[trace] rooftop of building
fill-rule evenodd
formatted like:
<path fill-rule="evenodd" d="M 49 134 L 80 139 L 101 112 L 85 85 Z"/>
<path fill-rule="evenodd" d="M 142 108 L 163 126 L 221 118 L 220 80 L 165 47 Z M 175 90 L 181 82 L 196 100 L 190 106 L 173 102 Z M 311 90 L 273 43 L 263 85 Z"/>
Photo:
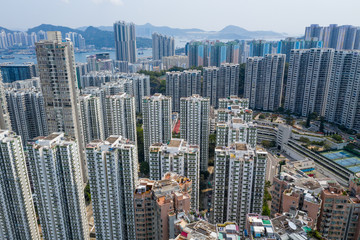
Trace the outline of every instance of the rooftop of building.
<path fill-rule="evenodd" d="M 169 147 L 180 147 L 183 141 L 183 139 L 178 139 L 172 138 L 169 143 L 168 146 Z"/>
<path fill-rule="evenodd" d="M 269 239 L 274 237 L 274 232 L 271 220 L 268 216 L 263 216 L 259 214 L 253 214 L 249 213 L 248 215 L 247 213 L 247 219 L 246 224 L 247 228 L 244 231 L 244 235 L 247 236 L 251 236 L 252 239 Z"/>
<path fill-rule="evenodd" d="M 239 143 L 235 143 L 236 149 L 236 150 L 240 150 L 245 151 L 248 149 L 246 144 Z"/>
<path fill-rule="evenodd" d="M 199 220 L 199 221 L 192 223 L 186 225 L 186 226 L 181 233 L 177 238 L 178 239 L 197 239 L 210 240 L 214 240 L 218 239 L 217 237 L 216 226 L 208 222 L 203 220 Z"/>
<path fill-rule="evenodd" d="M 226 222 L 223 224 L 216 224 L 217 233 L 218 235 L 218 239 L 235 240 L 240 240 L 241 238 L 240 239 L 241 234 L 238 226 L 237 223 L 233 222 Z"/>
<path fill-rule="evenodd" d="M 293 234 L 297 234 L 301 236 L 306 236 L 306 233 L 312 229 L 307 226 L 307 215 L 303 212 L 299 211 L 294 215 L 289 213 L 285 213 L 270 220 L 272 221 L 274 231 L 283 239 L 289 239 L 289 236 Z"/>

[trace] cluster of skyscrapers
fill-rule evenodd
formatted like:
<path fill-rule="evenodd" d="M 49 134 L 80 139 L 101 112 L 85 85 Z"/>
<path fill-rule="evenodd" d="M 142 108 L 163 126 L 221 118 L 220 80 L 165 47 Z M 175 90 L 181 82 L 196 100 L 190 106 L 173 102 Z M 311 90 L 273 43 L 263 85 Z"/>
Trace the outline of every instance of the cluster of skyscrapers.
<path fill-rule="evenodd" d="M 357 83 L 359 79 L 359 52 L 355 50 L 337 50 L 327 49 L 292 50 L 290 60 L 284 105 L 285 109 L 302 116 L 306 116 L 310 113 L 315 112 L 324 117 L 327 121 L 342 125 L 349 129 L 359 130 L 358 115 L 360 111 L 357 104 L 359 101 Z"/>
<path fill-rule="evenodd" d="M 157 33 L 153 33 L 152 36 L 152 56 L 153 60 L 160 60 L 163 58 L 161 57 L 174 56 L 175 54 L 175 42 L 174 38 L 165 36 Z"/>
<path fill-rule="evenodd" d="M 203 70 L 189 70 L 166 73 L 166 94 L 150 94 L 150 77 L 145 75 L 114 72 L 114 65 L 136 62 L 135 25 L 119 21 L 114 24 L 117 62 L 111 61 L 108 54 L 89 55 L 86 65 L 75 65 L 74 54 L 75 33 L 69 33 L 64 42 L 59 32 L 48 32 L 48 36 L 35 43 L 40 80 L 30 79 L 21 84 L 9 83 L 10 88 L 4 89 L 1 81 L 0 92 L 1 109 L 0 114 L 0 169 L 3 173 L 0 177 L 0 239 L 40 239 L 40 230 L 43 239 L 89 239 L 92 228 L 89 223 L 83 190 L 86 183 L 90 185 L 96 239 L 172 239 L 177 237 L 176 225 L 191 212 L 198 213 L 200 200 L 200 173 L 208 170 L 211 119 L 215 119 L 216 145 L 214 155 L 214 162 L 211 222 L 236 227 L 236 234 L 247 234 L 249 221 L 257 222 L 262 211 L 268 153 L 257 145 L 257 127 L 252 121 L 253 110 L 276 111 L 282 106 L 290 112 L 303 116 L 316 111 L 328 121 L 343 125 L 350 129 L 360 130 L 359 114 L 360 52 L 355 50 L 335 50 L 351 45 L 347 39 L 341 47 L 338 42 L 334 48 L 322 48 L 322 43 L 332 45 L 323 37 L 328 30 L 314 26 L 308 29 L 304 40 L 278 42 L 275 48 L 257 41 L 250 44 L 243 42 L 192 42 L 187 45 L 190 66 L 204 66 Z M 342 228 L 337 203 L 343 203 L 351 222 L 357 225 L 358 199 L 354 198 L 359 191 L 357 182 L 353 182 L 350 195 L 345 194 L 339 185 L 330 183 L 321 190 L 319 197 L 328 205 L 321 205 L 320 199 L 285 182 L 281 177 L 275 182 L 272 214 L 292 211 L 295 205 L 289 201 L 298 197 L 297 210 L 309 211 L 309 217 L 315 219 L 313 210 L 320 213 L 318 223 L 311 223 L 327 236 L 334 239 L 339 235 L 360 234 L 353 226 L 338 233 L 326 231 L 329 221 L 338 221 L 333 225 Z M 174 39 L 153 33 L 153 55 L 157 60 L 174 55 Z M 150 179 L 138 179 L 139 166 L 137 124 L 140 113 L 142 117 L 144 144 L 144 160 L 149 166 Z M 244 83 L 244 98 L 238 98 L 241 55 L 245 45 L 257 56 L 247 56 Z M 356 48 L 357 31 L 344 26 L 332 28 L 349 38 L 354 33 L 352 49 Z M 177 112 L 180 120 L 179 139 L 173 136 L 174 123 L 173 112 Z M 289 67 L 286 85 L 283 79 L 288 54 Z M 262 226 L 268 223 L 261 220 Z M 36 224 L 38 218 L 41 228 Z"/>
<path fill-rule="evenodd" d="M 0 33 L 0 49 L 5 49 L 13 47 L 23 47 L 27 46 L 30 47 L 34 47 L 36 42 L 47 39 L 47 33 L 41 30 L 38 32 L 33 32 L 29 33 L 25 32 L 7 32 L 3 29 Z M 84 38 L 81 34 L 74 32 L 70 32 L 65 34 L 65 37 L 70 39 L 74 44 L 74 47 L 80 49 L 85 49 L 86 47 L 86 43 Z"/>
<path fill-rule="evenodd" d="M 360 49 L 360 28 L 355 26 L 349 25 L 345 25 L 339 26 L 336 24 L 331 24 L 328 26 L 320 26 L 317 24 L 313 24 L 305 28 L 305 34 L 304 38 L 307 40 L 314 38 L 318 39 L 318 40 L 323 42 L 323 47 L 328 48 L 333 48 L 337 50 L 345 49 L 348 50 L 356 49 Z"/>
<path fill-rule="evenodd" d="M 285 54 L 287 58 L 285 59 L 289 59 L 291 49 L 298 49 L 321 48 L 323 47 L 323 42 L 314 38 L 307 39 L 287 38 L 284 40 L 277 41 L 255 40 L 250 41 L 242 40 L 231 41 L 226 43 L 217 41 L 193 41 L 186 44 L 185 48 L 185 52 L 189 59 L 189 66 L 202 66 L 204 67 L 215 66 L 219 67 L 222 63 L 245 63 L 248 57 L 264 57 L 268 54 Z"/>

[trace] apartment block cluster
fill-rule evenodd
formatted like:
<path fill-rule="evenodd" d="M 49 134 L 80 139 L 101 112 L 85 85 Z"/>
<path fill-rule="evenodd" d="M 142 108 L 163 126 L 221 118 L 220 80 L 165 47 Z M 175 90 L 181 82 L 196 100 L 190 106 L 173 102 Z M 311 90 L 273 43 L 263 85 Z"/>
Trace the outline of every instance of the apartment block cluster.
<path fill-rule="evenodd" d="M 0 33 L 0 49 L 6 49 L 16 47 L 23 47 L 27 46 L 30 47 L 34 47 L 36 42 L 47 39 L 47 35 L 46 32 L 41 30 L 37 32 L 31 32 L 31 33 L 19 31 L 17 32 L 12 32 L 8 31 L 8 32 L 3 29 Z M 74 43 L 74 47 L 80 49 L 85 49 L 86 47 L 86 43 L 84 38 L 81 34 L 74 32 L 69 32 L 65 34 L 65 37 L 70 39 Z"/>
<path fill-rule="evenodd" d="M 356 131 L 360 130 L 360 124 L 357 117 L 360 112 L 357 102 L 359 101 L 357 83 L 359 76 L 359 56 L 360 52 L 357 50 L 337 50 L 330 48 L 315 48 L 309 49 L 291 50 L 286 87 L 283 81 L 284 77 L 285 55 L 267 55 L 264 57 L 249 57 L 247 60 L 245 74 L 244 97 L 249 98 L 251 109 L 257 109 L 267 111 L 275 111 L 283 106 L 286 111 L 305 117 L 311 113 L 315 112 L 324 117 L 326 121 L 337 124 Z"/>
<path fill-rule="evenodd" d="M 316 111 L 328 120 L 356 130 L 358 126 L 357 85 L 360 66 L 358 50 L 337 50 L 329 48 L 294 49 L 290 51 L 289 70 L 286 89 L 284 83 L 286 53 L 268 54 L 248 57 L 246 61 L 244 92 L 245 98 L 238 98 L 240 79 L 239 43 L 210 43 L 205 51 L 203 43 L 192 43 L 187 46 L 190 54 L 206 52 L 213 55 L 192 61 L 203 61 L 204 70 L 186 70 L 166 73 L 166 94 L 155 93 L 151 95 L 149 76 L 128 72 L 129 64 L 136 63 L 135 25 L 119 21 L 114 24 L 117 61 L 112 61 L 107 53 L 88 56 L 86 64 L 75 64 L 72 34 L 63 42 L 60 32 L 48 32 L 47 37 L 35 43 L 39 78 L 10 82 L 4 87 L 2 81 L 0 87 L 0 168 L 3 173 L 0 177 L 0 239 L 88 239 L 94 235 L 100 239 L 306 239 L 306 233 L 315 228 L 327 239 L 359 239 L 360 183 L 358 179 L 344 173 L 350 180 L 348 192 L 333 179 L 314 179 L 300 172 L 285 168 L 273 178 L 271 218 L 262 215 L 268 152 L 257 145 L 258 139 L 271 139 L 284 149 L 293 149 L 292 154 L 312 158 L 314 154 L 298 145 L 299 134 L 294 133 L 291 127 L 282 125 L 266 126 L 253 122 L 253 109 L 275 111 L 284 104 L 285 109 L 303 116 Z M 210 132 L 216 132 L 211 203 L 208 217 L 199 217 L 200 195 L 200 172 L 208 170 Z M 173 39 L 154 33 L 153 39 L 158 60 L 172 57 L 174 52 Z M 139 155 L 140 151 L 149 166 L 149 178 L 139 178 Z M 89 219 L 83 191 L 86 183 L 90 186 L 93 220 Z M 143 151 L 138 150 L 137 121 L 141 113 L 143 126 Z M 179 125 L 179 139 L 173 136 L 174 125 Z M 310 42 L 317 41 L 310 33 Z M 173 119 L 178 115 L 180 123 Z"/>

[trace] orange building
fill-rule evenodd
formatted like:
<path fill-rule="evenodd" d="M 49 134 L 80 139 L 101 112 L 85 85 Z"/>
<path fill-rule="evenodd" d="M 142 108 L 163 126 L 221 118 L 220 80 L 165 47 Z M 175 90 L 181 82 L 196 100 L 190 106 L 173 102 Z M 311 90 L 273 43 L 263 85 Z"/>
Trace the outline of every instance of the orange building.
<path fill-rule="evenodd" d="M 189 214 L 190 208 L 191 179 L 172 173 L 166 173 L 163 179 L 158 181 L 155 181 L 147 179 L 140 179 L 135 191 L 134 196 L 135 219 L 136 231 L 136 239 L 141 240 L 159 239 L 164 240 L 174 238 L 177 236 L 175 229 L 175 222 L 178 218 L 179 215 Z"/>

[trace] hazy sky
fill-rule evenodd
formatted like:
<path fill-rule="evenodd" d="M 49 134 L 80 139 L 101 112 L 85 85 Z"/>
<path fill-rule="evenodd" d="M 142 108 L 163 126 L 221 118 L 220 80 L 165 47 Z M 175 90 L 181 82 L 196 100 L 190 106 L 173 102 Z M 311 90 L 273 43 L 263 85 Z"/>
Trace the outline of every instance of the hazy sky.
<path fill-rule="evenodd" d="M 206 30 L 219 30 L 228 25 L 236 25 L 251 30 L 270 30 L 291 34 L 303 34 L 305 26 L 315 23 L 326 25 L 333 23 L 355 25 L 360 26 L 360 0 L 303 0 L 299 1 L 289 0 L 1 0 L 0 7 L 0 26 L 12 29 L 25 29 L 44 23 L 73 27 L 88 26 L 111 26 L 115 20 L 131 21 L 137 24 L 150 23 L 157 26 L 166 26 L 184 28 L 200 28 Z"/>

